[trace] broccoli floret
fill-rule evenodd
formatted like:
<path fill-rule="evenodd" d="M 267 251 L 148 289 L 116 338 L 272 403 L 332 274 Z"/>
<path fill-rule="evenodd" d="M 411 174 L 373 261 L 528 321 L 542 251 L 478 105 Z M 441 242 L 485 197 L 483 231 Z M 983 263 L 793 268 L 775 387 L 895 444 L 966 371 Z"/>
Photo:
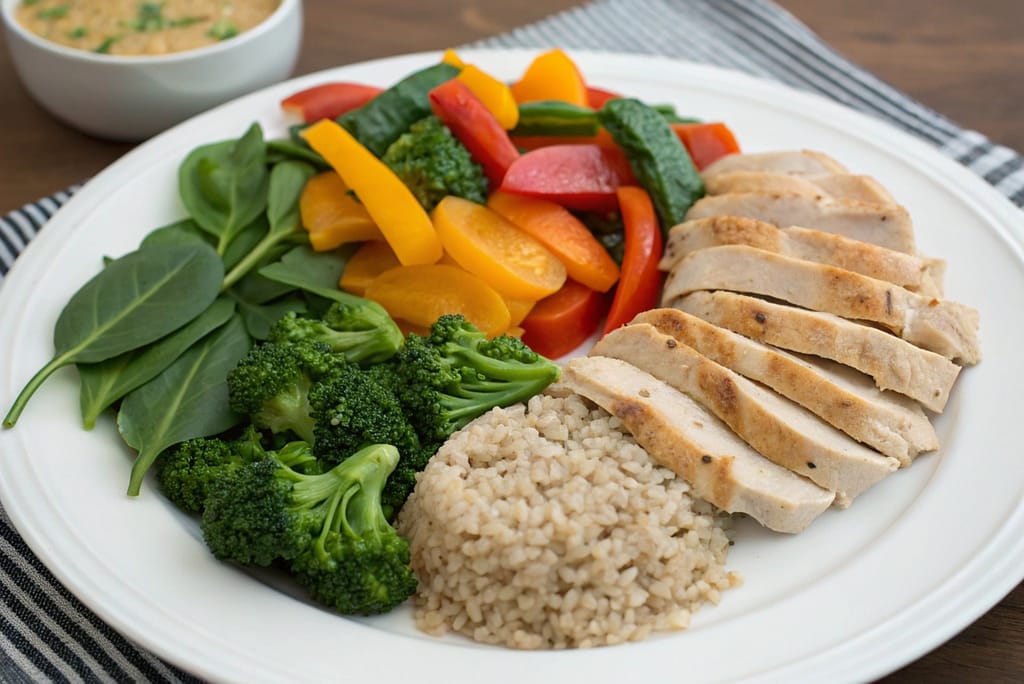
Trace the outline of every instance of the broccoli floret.
<path fill-rule="evenodd" d="M 395 446 L 400 454 L 400 463 L 384 487 L 383 502 L 389 517 L 398 511 L 415 485 L 415 473 L 422 469 L 436 449 L 424 449 L 395 392 L 392 365 L 382 363 L 363 369 L 350 363 L 340 365 L 315 383 L 309 395 L 314 423 L 314 448 L 318 457 L 326 464 L 338 463 L 368 444 L 385 443 Z"/>
<path fill-rule="evenodd" d="M 423 443 L 441 443 L 451 434 L 491 408 L 510 405 L 525 400 L 541 391 L 560 376 L 560 366 L 533 351 L 518 338 L 503 335 L 488 341 L 484 333 L 460 315 L 445 315 L 434 323 L 428 336 L 408 335 L 404 346 L 395 357 L 395 391 Z"/>
<path fill-rule="evenodd" d="M 163 492 L 168 499 L 182 510 L 189 513 L 202 513 L 210 483 L 235 469 L 266 455 L 256 431 L 250 428 L 239 438 L 232 440 L 221 439 L 216 437 L 190 439 L 162 453 L 158 462 L 157 478 Z"/>
<path fill-rule="evenodd" d="M 382 161 L 394 171 L 428 212 L 432 210 L 446 195 L 454 195 L 479 203 L 485 203 L 488 186 L 486 177 L 480 165 L 474 161 L 465 147 L 436 116 L 430 115 L 413 124 L 408 131 L 391 144 L 382 157 Z"/>
<path fill-rule="evenodd" d="M 341 354 L 351 361 L 359 363 L 376 363 L 390 358 L 403 343 L 403 336 L 399 328 L 382 306 L 374 302 L 353 297 L 356 301 L 350 304 L 336 302 L 319 318 L 302 317 L 295 312 L 289 312 L 274 325 L 269 334 L 269 342 L 282 344 L 303 341 L 321 342 L 328 345 L 332 352 Z"/>
<path fill-rule="evenodd" d="M 307 475 L 279 460 L 278 452 L 266 451 L 263 457 L 242 465 L 212 480 L 209 484 L 201 525 L 208 546 L 217 559 L 234 561 L 247 565 L 267 566 L 278 560 L 294 558 L 318 533 L 325 511 L 318 508 L 329 497 L 331 481 L 325 474 Z M 301 441 L 289 445 L 287 453 L 293 460 L 299 451 L 311 457 L 311 449 L 307 443 Z"/>
<path fill-rule="evenodd" d="M 398 452 L 392 445 L 368 445 L 329 472 L 339 481 L 331 512 L 314 544 L 307 547 L 292 561 L 291 567 L 299 582 L 308 589 L 315 600 L 341 613 L 368 615 L 386 612 L 406 600 L 416 590 L 417 580 L 410 567 L 409 545 L 388 522 L 382 507 L 381 494 L 388 476 L 399 462 Z"/>
<path fill-rule="evenodd" d="M 290 568 L 315 599 L 341 612 L 366 614 L 382 612 L 405 600 L 415 590 L 416 580 L 409 566 L 409 546 L 387 522 L 381 507 L 380 493 L 399 458 L 397 450 L 389 445 L 369 445 L 325 473 L 314 475 L 303 474 L 281 463 L 274 453 L 245 465 L 217 480 L 211 489 L 202 520 L 203 533 L 210 550 L 217 558 L 249 565 L 267 566 L 276 563 L 290 563 Z"/>
<path fill-rule="evenodd" d="M 308 395 L 313 382 L 342 360 L 340 356 L 332 354 L 326 344 L 311 342 L 297 342 L 284 344 L 265 343 L 254 346 L 228 375 L 229 403 L 233 410 L 249 417 L 256 427 L 268 429 L 275 433 L 292 432 L 304 441 L 312 442 L 314 425 L 310 412 Z"/>

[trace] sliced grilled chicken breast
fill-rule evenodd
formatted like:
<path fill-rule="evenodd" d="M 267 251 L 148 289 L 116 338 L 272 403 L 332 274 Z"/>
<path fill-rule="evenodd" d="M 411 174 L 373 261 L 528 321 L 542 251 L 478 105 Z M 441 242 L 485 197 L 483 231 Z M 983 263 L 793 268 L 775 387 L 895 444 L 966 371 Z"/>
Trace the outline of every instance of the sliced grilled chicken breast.
<path fill-rule="evenodd" d="M 848 170 L 836 160 L 820 152 L 809 150 L 784 150 L 755 153 L 741 153 L 728 155 L 717 160 L 703 169 L 701 175 L 706 181 L 719 174 L 740 171 L 747 171 L 807 175 L 827 173 L 844 173 Z"/>
<path fill-rule="evenodd" d="M 707 292 L 701 291 L 677 298 L 670 305 L 717 325 L 762 342 L 789 350 L 827 358 L 856 369 L 872 377 L 878 388 L 892 390 L 913 398 L 932 411 L 941 412 L 947 403 L 950 391 L 961 368 L 943 356 L 917 347 L 882 330 L 847 320 L 831 314 L 816 312 L 774 303 L 748 296 L 725 291 Z"/>
<path fill-rule="evenodd" d="M 799 175 L 785 173 L 741 170 L 714 174 L 705 179 L 705 188 L 708 195 L 717 195 L 731 193 L 795 194 L 813 197 L 824 195 L 836 199 L 881 204 L 896 204 L 895 199 L 879 182 L 868 176 L 845 173 L 825 173 L 809 175 Z"/>
<path fill-rule="evenodd" d="M 612 331 L 596 344 L 590 354 L 616 358 L 632 364 L 681 391 L 709 410 L 759 453 L 775 463 L 806 477 L 823 488 L 836 492 L 835 504 L 845 508 L 857 496 L 898 468 L 898 460 L 880 454 L 832 427 L 812 413 L 774 392 L 760 386 L 723 366 L 648 324 L 636 323 Z"/>
<path fill-rule="evenodd" d="M 906 209 L 896 204 L 877 204 L 835 199 L 824 196 L 816 197 L 792 194 L 728 193 L 719 195 L 706 196 L 696 202 L 687 213 L 686 219 L 691 220 L 726 215 L 757 219 L 781 227 L 798 226 L 831 233 L 907 253 L 915 253 L 913 226 Z"/>
<path fill-rule="evenodd" d="M 831 313 L 844 318 L 877 323 L 910 342 L 963 364 L 975 364 L 981 359 L 978 338 L 978 312 L 962 304 L 922 296 L 890 283 L 832 266 L 795 258 L 744 245 L 726 245 L 698 250 L 687 255 L 671 270 L 663 289 L 663 303 L 699 290 L 722 290 L 763 295 L 821 312 Z"/>
<path fill-rule="evenodd" d="M 835 494 L 761 456 L 709 412 L 684 394 L 648 373 L 620 360 L 604 357 L 592 356 L 572 359 L 565 366 L 561 382 L 619 418 L 636 440 L 657 462 L 670 469 L 690 484 L 695 495 L 730 513 L 745 513 L 770 529 L 787 533 L 799 533 L 832 504 Z"/>
<path fill-rule="evenodd" d="M 718 363 L 750 379 L 761 383 L 811 411 L 838 429 L 906 466 L 920 453 L 937 449 L 940 444 L 933 426 L 918 403 L 902 395 L 878 390 L 870 378 L 857 371 L 820 358 L 799 356 L 743 336 L 677 309 L 663 308 L 640 313 L 632 322 L 649 324 Z"/>
<path fill-rule="evenodd" d="M 945 265 L 945 261 L 917 256 L 841 236 L 836 234 L 793 226 L 781 228 L 767 222 L 737 216 L 716 216 L 684 222 L 675 226 L 670 230 L 660 268 L 666 272 L 688 254 L 703 248 L 732 244 L 746 245 L 796 258 L 834 266 L 893 283 L 923 295 L 936 297 L 941 296 Z"/>

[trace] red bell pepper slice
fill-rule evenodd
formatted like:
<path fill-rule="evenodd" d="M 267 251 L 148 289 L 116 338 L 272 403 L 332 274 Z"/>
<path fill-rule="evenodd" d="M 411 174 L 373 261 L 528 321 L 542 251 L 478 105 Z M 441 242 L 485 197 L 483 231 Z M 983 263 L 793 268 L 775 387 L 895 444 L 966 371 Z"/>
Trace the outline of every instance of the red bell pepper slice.
<path fill-rule="evenodd" d="M 452 79 L 430 90 L 429 97 L 432 111 L 467 149 L 474 160 L 481 164 L 485 174 L 494 188 L 500 185 L 509 167 L 520 155 L 510 139 L 508 134 L 488 108 L 476 97 L 466 84 L 457 79 Z"/>
<path fill-rule="evenodd" d="M 587 93 L 588 104 L 592 109 L 599 110 L 608 100 L 615 99 L 622 97 L 620 94 L 588 85 L 586 89 Z"/>
<path fill-rule="evenodd" d="M 363 84 L 343 82 L 332 82 L 313 87 L 297 92 L 281 101 L 281 107 L 286 111 L 298 114 L 305 123 L 313 123 L 322 119 L 334 119 L 350 111 L 361 107 L 382 92 L 381 88 Z"/>
<path fill-rule="evenodd" d="M 672 129 L 687 149 L 697 169 L 701 170 L 716 160 L 726 155 L 739 152 L 740 148 L 733 133 L 724 123 L 717 122 L 709 123 L 677 123 L 671 124 Z"/>
<path fill-rule="evenodd" d="M 603 331 L 605 334 L 629 322 L 639 313 L 656 307 L 661 290 L 662 274 L 658 267 L 662 254 L 662 235 L 653 204 L 647 192 L 637 186 L 625 186 L 618 189 L 617 194 L 625 231 L 624 240 L 624 252 L 619 281 Z"/>
<path fill-rule="evenodd" d="M 582 344 L 599 329 L 601 320 L 607 309 L 609 298 L 605 293 L 598 292 L 570 279 L 555 293 L 539 301 L 520 324 L 523 329 L 522 340 L 536 352 L 550 358 L 558 358 L 571 352 Z"/>
<path fill-rule="evenodd" d="M 500 187 L 500 191 L 546 199 L 576 210 L 613 211 L 619 208 L 615 190 L 620 186 L 635 184 L 636 180 L 626 157 L 620 149 L 591 144 L 572 144 L 541 147 L 522 155 L 510 166 Z"/>

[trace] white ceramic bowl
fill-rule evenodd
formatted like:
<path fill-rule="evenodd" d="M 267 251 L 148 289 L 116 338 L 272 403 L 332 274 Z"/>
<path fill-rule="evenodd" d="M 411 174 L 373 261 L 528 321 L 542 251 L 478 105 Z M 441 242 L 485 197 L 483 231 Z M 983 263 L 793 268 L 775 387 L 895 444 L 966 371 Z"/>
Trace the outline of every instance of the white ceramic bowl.
<path fill-rule="evenodd" d="M 275 12 L 260 24 L 226 41 L 203 48 L 157 56 L 122 56 L 97 54 L 56 44 L 31 33 L 17 22 L 13 13 L 21 0 L 0 0 L 8 47 L 17 72 L 30 94 L 57 118 L 89 134 L 113 140 L 134 141 L 145 139 L 195 114 L 243 94 L 287 78 L 294 68 L 302 38 L 302 0 L 283 0 Z"/>

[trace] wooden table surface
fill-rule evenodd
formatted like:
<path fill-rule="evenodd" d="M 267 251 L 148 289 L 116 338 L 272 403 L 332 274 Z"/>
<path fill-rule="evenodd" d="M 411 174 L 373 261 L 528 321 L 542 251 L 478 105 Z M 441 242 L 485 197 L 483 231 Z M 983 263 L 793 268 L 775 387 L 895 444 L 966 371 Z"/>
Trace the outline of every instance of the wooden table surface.
<path fill-rule="evenodd" d="M 884 80 L 965 127 L 972 128 L 1015 149 L 1024 151 L 1024 72 L 1024 4 L 1019 0 L 861 0 L 855 4 L 843 0 L 779 0 L 780 4 L 816 31 L 825 41 Z M 475 0 L 306 0 L 306 38 L 296 74 L 387 55 L 445 48 L 500 33 L 581 3 L 575 0 L 513 3 Z M 126 144 L 103 142 L 61 126 L 31 100 L 18 82 L 5 47 L 0 52 L 0 213 L 89 177 L 132 148 Z M 1024 586 L 1018 589 L 948 643 L 887 678 L 886 682 L 1024 682 Z"/>

